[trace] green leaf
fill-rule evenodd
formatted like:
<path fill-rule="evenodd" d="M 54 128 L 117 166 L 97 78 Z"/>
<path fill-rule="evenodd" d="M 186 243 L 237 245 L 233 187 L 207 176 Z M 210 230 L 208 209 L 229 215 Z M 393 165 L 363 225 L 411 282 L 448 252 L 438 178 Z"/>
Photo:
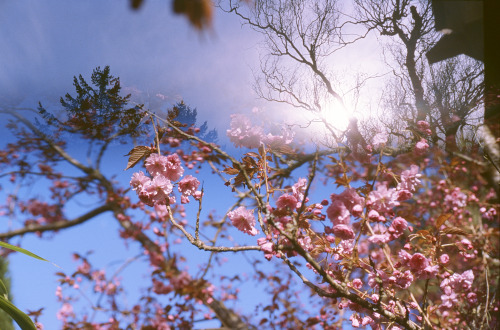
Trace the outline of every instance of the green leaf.
<path fill-rule="evenodd" d="M 0 296 L 2 296 L 6 299 L 8 300 L 8 292 L 6 287 L 2 280 L 0 280 Z"/>
<path fill-rule="evenodd" d="M 46 261 L 48 262 L 49 261 L 29 251 L 19 247 L 3 242 L 0 241 L 0 246 L 19 252 L 39 260 Z"/>
<path fill-rule="evenodd" d="M 25 314 L 9 301 L 4 298 L 5 297 L 0 296 L 0 309 L 4 310 L 8 314 L 9 314 L 20 327 L 23 330 L 37 330 L 35 325 L 28 315 Z"/>

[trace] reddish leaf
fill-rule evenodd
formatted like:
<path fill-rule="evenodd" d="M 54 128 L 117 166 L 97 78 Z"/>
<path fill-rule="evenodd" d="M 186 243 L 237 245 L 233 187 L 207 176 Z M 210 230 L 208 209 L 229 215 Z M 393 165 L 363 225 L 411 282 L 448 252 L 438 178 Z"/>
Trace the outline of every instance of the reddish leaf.
<path fill-rule="evenodd" d="M 291 155 L 296 153 L 295 152 L 293 148 L 291 146 L 282 144 L 280 143 L 275 143 L 270 145 L 271 150 L 287 155 Z"/>
<path fill-rule="evenodd" d="M 234 168 L 225 166 L 224 170 L 222 171 L 225 173 L 231 175 L 235 175 L 239 173 L 239 170 L 238 170 Z"/>
<path fill-rule="evenodd" d="M 343 186 L 347 187 L 349 184 L 351 180 L 351 178 L 347 177 L 338 177 L 340 178 L 336 178 L 335 183 L 336 183 L 338 187 Z"/>
<path fill-rule="evenodd" d="M 453 215 L 449 213 L 447 213 L 439 216 L 436 221 L 435 227 L 438 229 Z"/>
<path fill-rule="evenodd" d="M 244 164 L 246 167 L 257 167 L 257 164 L 253 158 L 246 156 L 245 158 L 244 156 L 242 160 Z"/>
<path fill-rule="evenodd" d="M 246 155 L 257 158 L 260 158 L 259 154 L 258 154 L 254 152 L 249 152 L 244 155 Z"/>
<path fill-rule="evenodd" d="M 418 230 L 420 231 L 416 232 L 416 235 L 419 236 L 425 237 L 430 236 L 431 236 L 430 232 L 427 230 Z"/>
<path fill-rule="evenodd" d="M 127 167 L 124 169 L 126 170 L 135 166 L 141 159 L 149 156 L 152 152 L 152 148 L 145 146 L 136 146 L 126 155 L 124 156 L 130 156 L 128 162 Z"/>
<path fill-rule="evenodd" d="M 466 231 L 460 228 L 455 227 L 451 227 L 449 228 L 445 228 L 443 231 L 443 233 L 448 234 L 454 234 L 467 236 L 469 234 Z"/>

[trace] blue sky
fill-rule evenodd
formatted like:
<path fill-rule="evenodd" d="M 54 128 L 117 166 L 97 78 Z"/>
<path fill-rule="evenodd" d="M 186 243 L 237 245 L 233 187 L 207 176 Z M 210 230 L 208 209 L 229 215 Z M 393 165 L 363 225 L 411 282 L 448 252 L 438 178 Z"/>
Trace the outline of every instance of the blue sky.
<path fill-rule="evenodd" d="M 4 105 L 35 107 L 38 100 L 51 107 L 57 104 L 59 97 L 73 90 L 72 83 L 73 76 L 81 74 L 88 79 L 93 69 L 98 66 L 110 65 L 112 74 L 121 78 L 122 86 L 153 95 L 160 93 L 166 96 L 166 104 L 173 104 L 183 99 L 189 105 L 198 109 L 199 121 L 209 120 L 209 126 L 217 128 L 220 136 L 225 135 L 231 113 L 248 112 L 254 107 L 267 108 L 271 113 L 279 107 L 257 99 L 252 89 L 253 72 L 259 65 L 258 48 L 260 36 L 247 28 L 243 28 L 235 16 L 216 11 L 212 29 L 199 34 L 182 17 L 172 16 L 170 1 L 147 0 L 140 11 L 130 11 L 127 1 L 0 1 L 0 102 Z M 33 234 L 23 238 L 23 246 L 61 266 L 64 271 L 71 272 L 77 267 L 70 256 L 73 251 L 84 253 L 90 249 L 95 250 L 94 259 L 103 266 L 135 256 L 138 250 L 132 246 L 127 251 L 118 235 L 114 221 L 103 215 L 82 226 L 70 229 L 50 240 L 39 240 Z M 34 310 L 46 307 L 42 321 L 47 329 L 56 329 L 61 325 L 54 316 L 58 308 L 55 297 L 56 279 L 53 274 L 60 270 L 51 265 L 16 254 L 11 261 L 15 301 L 21 308 Z M 121 180 L 128 181 L 133 171 L 122 172 L 126 162 L 124 147 L 116 147 L 111 153 L 111 157 L 122 161 L 109 162 L 106 171 L 118 173 Z M 258 299 L 250 287 L 245 300 L 247 304 L 239 307 L 251 312 Z M 130 282 L 143 281 L 141 273 L 127 269 L 123 275 Z M 216 205 L 219 215 L 223 214 L 229 205 L 220 205 L 221 194 L 215 200 L 206 200 L 207 205 Z M 206 261 L 208 254 L 201 254 L 190 263 L 191 269 L 195 269 L 197 263 Z M 350 55 L 350 60 L 369 49 L 374 45 L 366 44 Z M 83 209 L 76 206 L 69 213 L 77 216 Z M 229 263 L 225 272 L 241 271 Z M 196 249 L 189 247 L 188 253 L 195 253 Z M 132 287 L 132 296 L 140 293 Z M 208 177 L 205 185 L 210 185 L 212 178 Z M 231 259 L 239 256 L 227 255 Z M 342 61 L 336 60 L 340 67 Z"/>
<path fill-rule="evenodd" d="M 200 34 L 189 26 L 184 18 L 171 15 L 170 1 L 147 0 L 140 11 L 131 12 L 126 1 L 96 1 L 88 2 L 66 1 L 0 1 L 0 100 L 5 104 L 34 107 L 39 100 L 50 107 L 57 103 L 59 97 L 73 90 L 72 84 L 73 76 L 81 74 L 88 79 L 94 67 L 110 65 L 112 74 L 121 78 L 122 86 L 135 88 L 145 93 L 161 93 L 167 97 L 166 103 L 172 104 L 183 99 L 191 106 L 198 108 L 200 120 L 209 119 L 211 127 L 227 127 L 230 113 L 247 111 L 258 104 L 251 88 L 252 75 L 250 67 L 255 65 L 257 36 L 249 31 L 244 32 L 234 17 L 216 12 L 213 29 Z M 138 251 L 133 244 L 125 250 L 114 221 L 107 215 L 103 215 L 82 226 L 73 228 L 49 240 L 40 240 L 29 234 L 22 240 L 23 246 L 51 260 L 67 272 L 74 271 L 76 264 L 70 256 L 73 251 L 84 253 L 90 249 L 96 250 L 91 259 L 111 270 L 119 266 L 119 262 L 136 255 Z M 61 325 L 54 315 L 60 305 L 56 303 L 55 290 L 57 285 L 54 273 L 61 270 L 49 264 L 16 255 L 11 258 L 11 270 L 15 303 L 23 310 L 45 308 L 42 320 L 46 329 L 57 329 Z M 133 171 L 122 172 L 126 162 L 125 151 L 119 148 L 111 151 L 114 159 L 122 159 L 121 163 L 113 162 L 106 170 L 118 173 L 122 180 L 128 180 Z M 122 274 L 128 282 L 144 282 L 143 275 L 132 267 Z M 201 254 L 191 262 L 191 270 L 195 270 L 196 263 L 205 262 L 209 255 Z M 138 286 L 131 286 L 131 298 L 140 294 Z M 76 216 L 82 209 L 75 206 L 69 213 Z M 196 249 L 186 248 L 193 253 Z"/>
<path fill-rule="evenodd" d="M 256 47 L 259 36 L 246 29 L 242 29 L 236 17 L 216 11 L 212 29 L 201 33 L 194 30 L 183 17 L 173 16 L 171 12 L 170 1 L 148 0 L 139 11 L 131 11 L 127 3 L 112 1 L 22 1 L 0 1 L 0 57 L 3 63 L 0 67 L 0 97 L 28 103 L 42 99 L 55 100 L 71 89 L 72 77 L 79 74 L 89 75 L 95 67 L 109 65 L 113 74 L 120 77 L 123 85 L 166 95 L 174 102 L 182 98 L 189 104 L 200 109 L 200 116 L 215 113 L 225 116 L 232 112 L 246 111 L 257 104 L 251 85 L 253 78 L 250 68 L 257 64 Z"/>
<path fill-rule="evenodd" d="M 184 18 L 172 16 L 169 2 L 148 0 L 140 11 L 132 12 L 126 3 L 113 1 L 89 2 L 63 1 L 4 1 L 0 3 L 0 57 L 3 63 L 0 67 L 0 99 L 3 104 L 32 107 L 40 100 L 49 107 L 56 105 L 59 97 L 73 90 L 72 83 L 73 76 L 81 74 L 88 79 L 93 69 L 98 66 L 110 65 L 112 74 L 121 78 L 122 85 L 152 94 L 160 93 L 167 96 L 166 104 L 171 104 L 183 99 L 191 106 L 198 108 L 200 120 L 209 119 L 209 126 L 219 128 L 219 135 L 223 135 L 228 124 L 230 112 L 245 112 L 262 103 L 256 99 L 251 87 L 253 78 L 251 68 L 257 64 L 256 46 L 258 42 L 258 35 L 242 28 L 235 17 L 216 12 L 213 29 L 200 34 L 192 29 Z M 73 251 L 84 253 L 91 249 L 95 251 L 91 260 L 111 271 L 128 258 L 137 255 L 138 249 L 132 244 L 125 250 L 114 221 L 105 214 L 84 225 L 67 230 L 49 240 L 40 240 L 34 235 L 28 235 L 22 239 L 23 246 L 54 262 L 69 273 L 75 270 L 76 264 L 70 256 Z M 56 329 L 61 326 L 55 315 L 60 305 L 56 302 L 55 291 L 57 284 L 54 273 L 61 270 L 50 264 L 37 261 L 21 255 L 11 257 L 11 271 L 15 303 L 23 310 L 45 308 L 41 320 L 47 329 Z M 126 182 L 133 171 L 122 172 L 126 164 L 125 149 L 116 147 L 111 153 L 113 159 L 122 159 L 121 163 L 114 161 L 105 169 L 112 173 L 118 173 L 120 178 Z M 196 252 L 196 248 L 184 247 L 192 255 L 198 255 L 189 261 L 191 271 L 195 271 L 197 263 L 205 262 L 209 254 Z M 143 273 L 131 267 L 121 275 L 130 283 L 144 282 Z M 84 207 L 73 206 L 68 212 L 70 216 L 76 216 L 84 211 Z M 140 294 L 140 287 L 132 285 L 129 292 L 131 299 Z M 244 299 L 252 306 L 247 310 L 252 311 L 258 297 Z M 31 191 L 43 193 L 44 185 L 37 185 Z M 216 205 L 221 201 L 210 200 L 207 195 L 207 205 Z M 233 266 L 226 266 L 227 276 L 236 270 Z M 229 205 L 224 205 L 218 214 L 223 214 Z M 206 185 L 210 185 L 210 178 L 205 178 Z M 246 309 L 243 303 L 239 308 Z"/>

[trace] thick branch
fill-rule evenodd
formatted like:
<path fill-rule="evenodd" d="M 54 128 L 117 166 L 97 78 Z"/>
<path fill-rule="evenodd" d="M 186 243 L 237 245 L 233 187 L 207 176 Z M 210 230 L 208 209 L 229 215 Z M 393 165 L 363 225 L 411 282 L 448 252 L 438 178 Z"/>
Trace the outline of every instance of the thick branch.
<path fill-rule="evenodd" d="M 112 209 L 111 205 L 107 204 L 86 213 L 83 215 L 72 220 L 66 221 L 58 221 L 44 225 L 29 225 L 23 228 L 3 233 L 0 233 L 0 239 L 8 239 L 17 236 L 23 235 L 27 233 L 43 232 L 48 231 L 54 231 L 75 226 L 76 225 L 83 223 L 107 211 L 111 211 Z"/>
<path fill-rule="evenodd" d="M 63 158 L 69 163 L 86 173 L 89 174 L 93 173 L 93 169 L 82 164 L 78 161 L 65 152 L 62 148 L 57 145 L 51 140 L 42 132 L 28 120 L 23 116 L 19 114 L 15 111 L 17 109 L 9 109 L 1 111 L 11 115 L 20 121 L 27 126 L 30 130 L 47 143 L 49 147 L 55 151 Z"/>
<path fill-rule="evenodd" d="M 422 16 L 419 15 L 415 7 L 412 5 L 410 9 L 414 23 L 409 38 L 400 27 L 396 17 L 393 17 L 393 27 L 396 32 L 403 43 L 405 44 L 407 52 L 405 62 L 412 86 L 415 97 L 415 103 L 417 110 L 417 120 L 425 120 L 428 112 L 428 107 L 426 104 L 424 97 L 424 91 L 421 80 L 417 73 L 416 66 L 415 53 L 418 41 L 422 36 L 422 31 L 423 21 Z"/>

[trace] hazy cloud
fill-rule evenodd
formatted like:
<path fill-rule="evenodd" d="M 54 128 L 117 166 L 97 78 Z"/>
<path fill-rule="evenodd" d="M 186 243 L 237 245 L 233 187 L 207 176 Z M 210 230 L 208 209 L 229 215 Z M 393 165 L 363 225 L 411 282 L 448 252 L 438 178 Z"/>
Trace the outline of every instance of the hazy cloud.
<path fill-rule="evenodd" d="M 124 86 L 131 86 L 143 91 L 160 92 L 173 100 L 183 98 L 188 104 L 198 108 L 201 117 L 207 117 L 207 112 L 227 115 L 232 112 L 250 108 L 258 103 L 251 89 L 252 77 L 250 67 L 254 67 L 258 60 L 255 46 L 259 36 L 241 27 L 236 18 L 216 11 L 213 30 L 200 34 L 190 27 L 185 18 L 172 15 L 169 1 L 147 1 L 141 10 L 136 12 L 129 9 L 128 3 L 112 1 L 4 1 L 0 3 L 0 59 L 0 100 L 24 100 L 24 104 L 44 100 L 54 100 L 72 90 L 72 76 L 80 74 L 88 78 L 95 67 L 110 65 L 112 74 L 120 77 Z"/>

